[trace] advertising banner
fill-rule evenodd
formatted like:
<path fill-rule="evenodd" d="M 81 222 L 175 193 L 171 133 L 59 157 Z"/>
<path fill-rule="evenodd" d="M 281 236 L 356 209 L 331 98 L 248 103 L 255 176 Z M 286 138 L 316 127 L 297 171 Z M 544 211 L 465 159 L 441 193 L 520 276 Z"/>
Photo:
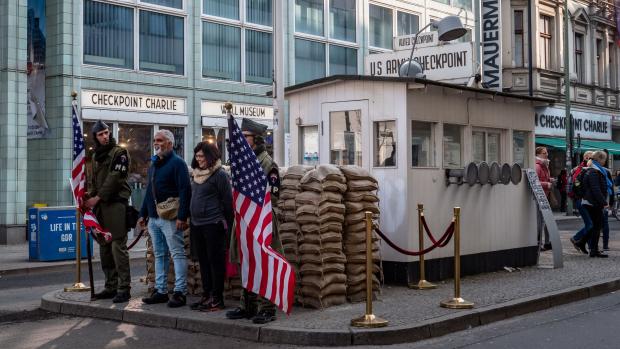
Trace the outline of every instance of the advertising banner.
<path fill-rule="evenodd" d="M 46 39 L 45 0 L 28 0 L 27 23 L 27 128 L 27 139 L 34 139 L 49 137 L 49 128 L 46 119 L 45 96 L 45 69 Z"/>
<path fill-rule="evenodd" d="M 482 63 L 482 81 L 484 87 L 494 90 L 502 91 L 502 57 L 501 34 L 501 5 L 500 0 L 482 0 L 481 5 L 481 25 Z"/>

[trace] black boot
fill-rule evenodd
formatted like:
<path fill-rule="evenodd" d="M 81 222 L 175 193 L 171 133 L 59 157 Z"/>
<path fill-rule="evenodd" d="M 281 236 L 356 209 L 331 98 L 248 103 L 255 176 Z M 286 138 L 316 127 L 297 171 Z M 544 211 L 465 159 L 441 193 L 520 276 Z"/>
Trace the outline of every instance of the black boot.
<path fill-rule="evenodd" d="M 177 308 L 185 305 L 186 303 L 186 297 L 182 292 L 176 291 L 168 302 L 168 307 L 173 308 Z"/>
<path fill-rule="evenodd" d="M 222 297 L 213 297 L 211 301 L 203 308 L 199 310 L 206 312 L 211 312 L 223 310 L 225 307 L 224 302 Z"/>
<path fill-rule="evenodd" d="M 197 302 L 191 304 L 190 307 L 191 310 L 201 310 L 208 307 L 208 306 L 212 301 L 212 297 L 208 296 L 202 296 L 200 300 Z"/>
<path fill-rule="evenodd" d="M 244 309 L 238 307 L 238 308 L 235 309 L 226 313 L 226 318 L 234 320 L 246 318 L 250 318 L 249 313 Z"/>
<path fill-rule="evenodd" d="M 129 301 L 131 297 L 130 292 L 128 291 L 124 291 L 122 292 L 118 292 L 116 296 L 113 298 L 112 302 L 115 303 L 125 303 Z"/>
<path fill-rule="evenodd" d="M 102 299 L 111 299 L 117 296 L 117 292 L 116 290 L 112 290 L 104 289 L 104 290 L 94 295 L 95 299 L 99 300 Z"/>
<path fill-rule="evenodd" d="M 252 322 L 256 324 L 263 324 L 276 320 L 275 311 L 273 310 L 260 310 L 257 315 L 252 318 Z"/>
<path fill-rule="evenodd" d="M 152 304 L 167 303 L 169 299 L 167 294 L 164 294 L 160 293 L 156 290 L 154 290 L 150 297 L 148 297 L 142 298 L 142 302 L 146 304 Z"/>

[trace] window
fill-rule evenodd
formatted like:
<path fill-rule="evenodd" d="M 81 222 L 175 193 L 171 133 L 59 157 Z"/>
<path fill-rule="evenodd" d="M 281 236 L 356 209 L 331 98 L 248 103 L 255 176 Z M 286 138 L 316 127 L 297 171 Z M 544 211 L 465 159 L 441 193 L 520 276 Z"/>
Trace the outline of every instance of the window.
<path fill-rule="evenodd" d="M 513 162 L 519 164 L 521 168 L 525 168 L 528 163 L 528 140 L 529 142 L 528 132 L 522 131 L 513 131 Z"/>
<path fill-rule="evenodd" d="M 273 0 L 203 0 L 202 43 L 202 73 L 204 77 L 224 80 L 268 85 L 272 83 L 273 69 L 273 45 L 271 28 L 265 28 L 272 25 Z M 222 17 L 227 23 L 216 23 L 213 17 Z M 246 18 L 241 18 L 243 12 Z"/>
<path fill-rule="evenodd" d="M 370 22 L 369 25 L 369 42 L 370 46 L 388 49 L 392 49 L 393 41 L 393 13 L 392 9 L 386 8 L 370 4 L 369 9 Z"/>
<path fill-rule="evenodd" d="M 165 129 L 171 131 L 174 136 L 174 140 L 175 140 L 173 148 L 174 151 L 179 157 L 184 158 L 185 144 L 184 132 L 184 128 L 182 127 L 164 126 L 160 126 L 159 129 L 161 130 Z"/>
<path fill-rule="evenodd" d="M 575 69 L 577 76 L 579 82 L 583 83 L 585 79 L 585 74 L 584 69 L 583 46 L 584 42 L 583 41 L 583 35 L 576 32 L 575 37 Z"/>
<path fill-rule="evenodd" d="M 462 8 L 466 10 L 473 11 L 472 0 L 452 0 L 452 5 L 453 7 Z"/>
<path fill-rule="evenodd" d="M 183 0 L 139 0 L 142 2 L 158 5 L 163 6 L 170 7 L 178 9 L 182 9 L 183 7 Z"/>
<path fill-rule="evenodd" d="M 396 150 L 397 152 L 396 121 L 379 121 L 374 123 L 373 132 L 373 151 L 374 157 L 373 166 L 378 167 L 395 167 L 397 163 Z"/>
<path fill-rule="evenodd" d="M 204 14 L 214 16 L 237 20 L 239 19 L 239 0 L 203 0 L 203 8 Z"/>
<path fill-rule="evenodd" d="M 206 127 L 202 129 L 202 140 L 212 144 L 216 144 L 221 154 L 221 158 L 222 162 L 226 162 L 228 158 L 227 159 L 226 136 L 226 128 L 216 128 Z M 187 162 L 191 164 L 191 160 Z"/>
<path fill-rule="evenodd" d="M 136 207 L 140 207 L 146 193 L 146 189 L 148 182 L 148 169 L 151 163 L 152 147 L 154 128 L 150 125 L 126 124 L 121 123 L 116 125 L 118 128 L 118 139 L 119 145 L 127 149 L 130 159 L 130 164 L 128 176 L 128 182 L 132 190 L 132 204 Z"/>
<path fill-rule="evenodd" d="M 397 14 L 397 35 L 400 36 L 410 34 L 416 34 L 419 29 L 419 17 L 416 15 L 404 12 L 398 11 Z"/>
<path fill-rule="evenodd" d="M 148 11 L 140 11 L 140 61 L 139 65 L 141 70 L 184 75 L 184 18 Z"/>
<path fill-rule="evenodd" d="M 300 126 L 300 138 L 301 140 L 300 145 L 301 145 L 300 149 L 301 165 L 307 165 L 314 166 L 319 164 L 319 139 L 318 126 Z"/>
<path fill-rule="evenodd" d="M 617 72 L 618 66 L 616 62 L 616 47 L 615 43 L 609 43 L 608 56 L 609 77 L 610 77 L 609 83 L 609 87 L 614 89 L 617 88 Z"/>
<path fill-rule="evenodd" d="M 352 111 L 346 111 L 330 112 L 329 116 L 330 144 L 330 163 L 337 165 L 353 165 L 362 166 L 361 110 L 354 110 Z"/>
<path fill-rule="evenodd" d="M 356 42 L 356 7 L 355 0 L 330 0 L 330 19 L 329 23 L 330 33 L 330 37 L 336 39 L 345 41 Z"/>
<path fill-rule="evenodd" d="M 551 69 L 552 59 L 552 17 L 544 15 L 541 15 L 539 24 L 540 38 L 540 50 L 539 54 L 540 60 L 540 68 L 545 69 Z"/>
<path fill-rule="evenodd" d="M 603 44 L 601 39 L 596 39 L 596 56 L 597 64 L 598 82 L 598 86 L 604 86 L 605 84 L 605 78 L 604 74 L 605 70 L 604 64 L 605 64 L 603 48 Z"/>
<path fill-rule="evenodd" d="M 435 0 L 433 1 L 449 5 L 450 4 L 450 0 Z"/>
<path fill-rule="evenodd" d="M 322 36 L 324 35 L 324 17 L 323 0 L 296 0 L 295 5 L 295 31 L 297 32 Z"/>
<path fill-rule="evenodd" d="M 357 74 L 357 50 L 355 49 L 332 45 L 331 44 L 329 49 L 330 61 L 330 75 L 346 74 L 350 74 L 354 75 Z"/>
<path fill-rule="evenodd" d="M 84 3 L 83 59 L 85 64 L 89 64 L 134 69 L 133 16 L 133 8 L 115 5 L 87 0 Z"/>
<path fill-rule="evenodd" d="M 462 143 L 463 127 L 458 125 L 443 124 L 443 164 L 445 168 L 463 168 L 462 153 Z"/>
<path fill-rule="evenodd" d="M 524 19 L 522 10 L 515 10 L 513 15 L 514 21 L 514 34 L 513 63 L 515 67 L 524 67 Z"/>
<path fill-rule="evenodd" d="M 412 143 L 412 167 L 431 167 L 435 166 L 434 157 L 434 140 L 433 123 L 425 122 L 412 121 L 411 125 Z"/>
<path fill-rule="evenodd" d="M 501 133 L 498 131 L 490 131 L 476 130 L 472 132 L 472 161 L 476 163 L 484 162 L 489 163 L 496 162 L 500 163 L 501 153 Z"/>
<path fill-rule="evenodd" d="M 325 77 L 326 73 L 325 60 L 325 45 L 321 43 L 317 42 L 299 39 L 295 39 L 295 82 L 300 83 L 318 78 Z"/>

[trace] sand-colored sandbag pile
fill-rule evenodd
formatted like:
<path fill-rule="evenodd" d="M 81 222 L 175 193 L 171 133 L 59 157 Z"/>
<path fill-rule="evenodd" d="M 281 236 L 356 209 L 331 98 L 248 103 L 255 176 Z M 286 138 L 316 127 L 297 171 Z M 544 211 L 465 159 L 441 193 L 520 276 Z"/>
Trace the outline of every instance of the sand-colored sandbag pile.
<path fill-rule="evenodd" d="M 357 302 L 366 300 L 366 232 L 365 211 L 373 212 L 373 218 L 375 222 L 379 217 L 378 196 L 377 198 L 378 182 L 364 169 L 357 166 L 341 166 L 340 169 L 347 179 L 347 189 L 344 194 L 345 212 L 345 218 L 343 238 L 343 249 L 347 260 L 345 269 L 347 278 L 347 299 L 351 302 Z M 380 279 L 382 278 L 378 238 L 373 229 L 372 241 L 373 261 L 373 295 L 375 298 L 380 288 Z"/>
<path fill-rule="evenodd" d="M 342 202 L 342 196 L 346 189 L 346 179 L 337 167 L 330 165 L 321 165 L 305 174 L 300 180 L 301 192 L 295 196 L 296 220 L 299 225 L 301 233 L 298 241 L 299 245 L 301 285 L 301 305 L 316 308 L 324 308 L 334 305 L 346 303 L 346 284 L 345 265 L 346 259 L 342 249 L 342 233 L 345 208 Z"/>

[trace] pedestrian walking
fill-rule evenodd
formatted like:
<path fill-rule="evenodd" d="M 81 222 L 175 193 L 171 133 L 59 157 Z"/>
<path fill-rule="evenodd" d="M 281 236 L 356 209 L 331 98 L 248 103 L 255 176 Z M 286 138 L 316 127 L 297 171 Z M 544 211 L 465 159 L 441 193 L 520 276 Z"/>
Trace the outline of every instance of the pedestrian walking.
<path fill-rule="evenodd" d="M 112 239 L 109 243 L 99 238 L 101 266 L 105 276 L 104 289 L 95 295 L 95 299 L 111 299 L 115 303 L 121 303 L 128 302 L 130 298 L 130 285 L 131 281 L 129 259 L 127 247 L 127 237 L 128 229 L 126 219 L 126 213 L 131 190 L 127 181 L 130 162 L 127 150 L 117 145 L 110 132 L 109 126 L 99 119 L 92 128 L 92 134 L 95 146 L 92 162 L 92 171 L 88 171 L 86 199 L 84 205 L 92 209 L 98 221 L 104 229 L 111 231 Z"/>
<path fill-rule="evenodd" d="M 226 253 L 229 231 L 233 224 L 234 214 L 232 203 L 232 190 L 229 177 L 222 167 L 220 152 L 215 145 L 207 142 L 201 142 L 194 149 L 194 157 L 191 163 L 192 170 L 191 174 L 190 229 L 190 244 L 192 255 L 197 257 L 200 267 L 203 292 L 200 300 L 190 306 L 192 310 L 213 311 L 224 309 L 224 300 L 223 296 L 226 262 Z"/>
<path fill-rule="evenodd" d="M 574 247 L 585 254 L 589 254 L 585 246 L 586 244 L 586 237 L 592 226 L 592 221 L 586 208 L 582 205 L 582 201 L 584 193 L 582 180 L 588 168 L 588 163 L 594 151 L 586 151 L 583 156 L 583 161 L 571 171 L 571 190 L 568 195 L 575 200 L 575 205 L 585 226 L 577 232 L 570 240 Z"/>
<path fill-rule="evenodd" d="M 173 149 L 175 141 L 173 134 L 168 130 L 161 130 L 154 134 L 154 147 L 155 155 L 152 159 L 152 163 L 148 171 L 149 180 L 138 223 L 143 226 L 148 222 L 148 230 L 152 241 L 155 260 L 155 289 L 151 295 L 142 299 L 145 304 L 167 303 L 170 308 L 180 307 L 186 304 L 187 282 L 187 262 L 185 253 L 183 231 L 188 228 L 189 207 L 191 191 L 188 168 L 183 159 L 176 155 Z M 174 262 L 175 280 L 173 297 L 169 300 L 167 286 L 167 278 L 169 266 L 169 252 Z"/>
<path fill-rule="evenodd" d="M 588 234 L 590 248 L 589 255 L 591 257 L 605 258 L 609 256 L 600 252 L 598 248 L 598 244 L 603 224 L 603 210 L 608 207 L 608 199 L 611 192 L 611 181 L 607 176 L 607 172 L 603 165 L 606 160 L 606 154 L 602 151 L 595 151 L 589 163 L 589 167 L 584 178 L 584 197 L 581 202 L 586 208 L 592 220 L 593 225 Z"/>

